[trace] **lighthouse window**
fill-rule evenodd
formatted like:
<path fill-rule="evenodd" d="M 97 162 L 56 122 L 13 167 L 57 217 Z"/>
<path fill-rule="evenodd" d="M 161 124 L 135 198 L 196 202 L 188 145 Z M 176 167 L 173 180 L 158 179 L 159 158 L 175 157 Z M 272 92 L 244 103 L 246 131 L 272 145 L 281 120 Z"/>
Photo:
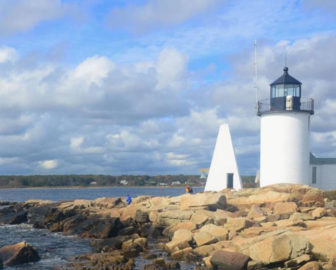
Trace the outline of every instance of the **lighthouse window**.
<path fill-rule="evenodd" d="M 280 97 L 284 96 L 284 87 L 281 85 L 277 85 L 273 87 L 272 94 L 273 97 Z"/>
<path fill-rule="evenodd" d="M 291 96 L 300 97 L 301 95 L 300 90 L 300 86 L 298 85 L 288 84 L 290 85 L 284 84 L 286 85 L 276 85 L 272 86 L 271 91 L 272 98 L 273 97 L 278 97 Z"/>
<path fill-rule="evenodd" d="M 292 95 L 290 96 L 294 95 L 292 93 L 292 89 L 285 88 L 284 92 L 284 96 Z"/>
<path fill-rule="evenodd" d="M 279 88 L 278 91 L 278 97 L 280 97 L 284 96 L 284 89 L 283 88 Z"/>

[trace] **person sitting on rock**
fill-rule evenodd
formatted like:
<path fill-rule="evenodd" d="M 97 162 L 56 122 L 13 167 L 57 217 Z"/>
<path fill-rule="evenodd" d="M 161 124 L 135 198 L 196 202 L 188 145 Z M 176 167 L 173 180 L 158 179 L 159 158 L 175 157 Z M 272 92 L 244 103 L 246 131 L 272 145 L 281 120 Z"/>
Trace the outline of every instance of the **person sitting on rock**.
<path fill-rule="evenodd" d="M 128 205 L 131 204 L 132 200 L 131 196 L 128 194 L 126 198 L 126 201 Z"/>
<path fill-rule="evenodd" d="M 193 191 L 191 187 L 187 185 L 185 188 L 186 193 L 192 193 Z"/>

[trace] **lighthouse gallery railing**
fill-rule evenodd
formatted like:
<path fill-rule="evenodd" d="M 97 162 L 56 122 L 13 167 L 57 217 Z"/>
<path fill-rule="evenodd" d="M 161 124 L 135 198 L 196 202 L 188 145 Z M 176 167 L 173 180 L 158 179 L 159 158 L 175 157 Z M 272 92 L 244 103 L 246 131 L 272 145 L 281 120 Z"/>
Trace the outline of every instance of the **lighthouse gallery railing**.
<path fill-rule="evenodd" d="M 311 114 L 314 114 L 314 100 L 311 98 L 307 98 L 301 97 L 300 99 L 300 103 L 298 107 L 287 108 L 285 104 L 283 107 L 281 107 L 272 105 L 271 101 L 270 99 L 266 99 L 258 101 L 257 108 L 257 113 L 259 116 L 265 113 L 271 112 L 296 111 L 303 112 L 307 112 Z"/>

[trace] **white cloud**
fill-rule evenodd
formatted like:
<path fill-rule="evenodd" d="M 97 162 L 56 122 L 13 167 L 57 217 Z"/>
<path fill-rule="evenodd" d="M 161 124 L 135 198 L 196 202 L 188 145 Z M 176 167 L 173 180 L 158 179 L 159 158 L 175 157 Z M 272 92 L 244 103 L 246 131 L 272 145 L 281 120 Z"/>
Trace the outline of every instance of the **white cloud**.
<path fill-rule="evenodd" d="M 168 161 L 171 165 L 178 166 L 184 166 L 193 164 L 193 163 L 188 156 L 189 155 L 180 154 L 176 154 L 172 152 L 170 152 L 166 154 Z"/>
<path fill-rule="evenodd" d="M 13 61 L 17 59 L 17 53 L 15 49 L 8 47 L 0 47 L 0 63 L 3 63 L 9 61 Z"/>
<path fill-rule="evenodd" d="M 186 67 L 187 61 L 186 57 L 182 55 L 175 49 L 164 49 L 159 56 L 157 66 L 157 73 L 158 79 L 157 77 L 158 82 L 156 88 L 160 90 L 161 89 L 175 89 L 180 90 L 187 87 L 183 84 L 185 84 L 186 80 Z"/>
<path fill-rule="evenodd" d="M 97 86 L 101 86 L 102 84 L 102 80 L 107 77 L 108 73 L 114 69 L 115 65 L 110 60 L 105 57 L 101 57 L 95 56 L 94 57 L 90 57 L 81 63 L 75 68 L 74 73 L 70 75 L 70 79 L 73 80 L 80 81 L 88 85 L 92 84 L 96 84 Z"/>
<path fill-rule="evenodd" d="M 108 17 L 108 24 L 110 27 L 117 28 L 121 27 L 138 32 L 144 32 L 150 29 L 179 24 L 193 17 L 209 10 L 213 8 L 217 5 L 224 2 L 217 0 L 195 0 L 191 1 L 183 0 L 149 0 L 142 5 L 138 5 L 130 4 L 123 8 L 118 8 L 112 9 Z"/>
<path fill-rule="evenodd" d="M 13 0 L 9 1 L 5 0 L 0 0 L 0 15 L 1 19 L 0 26 L 0 35 L 4 35 L 13 34 L 26 31 L 31 29 L 37 25 L 42 21 L 48 20 L 52 20 L 61 17 L 65 15 L 69 7 L 67 4 L 63 4 L 61 0 Z"/>
<path fill-rule="evenodd" d="M 70 147 L 74 150 L 79 150 L 81 146 L 84 141 L 84 138 L 82 137 L 74 137 L 76 138 L 71 138 Z"/>
<path fill-rule="evenodd" d="M 15 107 L 18 114 L 24 111 L 70 111 L 76 115 L 84 115 L 94 118 L 105 118 L 113 119 L 118 122 L 134 122 L 152 117 L 165 117 L 173 114 L 178 115 L 187 113 L 188 107 L 183 97 L 174 95 L 172 91 L 187 92 L 186 63 L 181 60 L 182 56 L 175 50 L 170 51 L 177 58 L 172 62 L 176 64 L 177 71 L 167 75 L 162 73 L 162 61 L 156 61 L 156 65 L 149 69 L 139 69 L 139 65 L 117 65 L 105 57 L 89 57 L 72 69 L 64 70 L 60 74 L 57 66 L 51 65 L 28 67 L 22 70 L 19 59 L 10 65 L 0 66 L 4 76 L 0 76 L 0 112 Z M 163 88 L 157 92 L 158 85 Z M 168 83 L 166 75 L 171 79 Z M 163 54 L 167 53 L 164 49 Z"/>
<path fill-rule="evenodd" d="M 177 133 L 176 133 L 172 136 L 171 140 L 170 140 L 168 145 L 171 147 L 178 147 L 182 145 L 186 141 L 185 137 L 182 136 Z"/>
<path fill-rule="evenodd" d="M 336 15 L 336 2 L 333 0 L 304 0 L 303 2 L 306 7 L 312 9 L 320 9 L 327 13 L 331 14 Z"/>
<path fill-rule="evenodd" d="M 195 134 L 204 138 L 211 134 L 217 133 L 218 127 L 227 121 L 225 119 L 218 116 L 217 109 L 209 108 L 211 109 L 200 111 L 193 111 L 187 116 L 176 119 L 177 126 L 183 128 L 183 131 L 190 133 L 189 138 L 191 137 L 195 139 L 198 136 Z"/>
<path fill-rule="evenodd" d="M 83 145 L 84 141 L 84 137 L 82 135 L 81 137 L 77 137 L 71 138 L 70 143 L 70 149 L 74 151 L 75 153 L 84 154 L 98 154 L 104 152 L 104 151 L 103 147 L 94 146 L 90 146 L 84 147 Z"/>
<path fill-rule="evenodd" d="M 58 165 L 58 161 L 56 160 L 46 160 L 44 161 L 40 161 L 39 164 L 43 169 L 49 170 L 57 168 Z"/>
<path fill-rule="evenodd" d="M 110 143 L 111 150 L 115 152 L 120 151 L 139 151 L 151 150 L 156 149 L 159 145 L 158 141 L 156 139 L 152 138 L 143 138 L 138 135 L 135 128 L 132 132 L 126 131 L 128 130 L 123 130 L 119 133 L 115 134 L 108 134 L 106 137 Z"/>

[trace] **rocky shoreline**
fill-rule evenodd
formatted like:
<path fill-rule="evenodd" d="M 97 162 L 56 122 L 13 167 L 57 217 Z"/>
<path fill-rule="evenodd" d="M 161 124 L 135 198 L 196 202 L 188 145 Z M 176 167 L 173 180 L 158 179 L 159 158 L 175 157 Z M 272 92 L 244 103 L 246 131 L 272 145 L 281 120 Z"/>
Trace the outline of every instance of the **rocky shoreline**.
<path fill-rule="evenodd" d="M 72 258 L 67 266 L 59 269 L 133 269 L 139 260 L 146 262 L 142 269 L 180 269 L 182 262 L 188 262 L 192 269 L 222 269 L 235 270 L 274 269 L 327 270 L 336 269 L 336 201 L 326 197 L 323 191 L 308 186 L 296 185 L 275 185 L 269 187 L 253 189 L 244 189 L 240 191 L 226 190 L 219 192 L 208 192 L 170 197 L 139 196 L 128 206 L 123 198 L 101 198 L 94 200 L 79 200 L 62 202 L 42 201 L 27 201 L 23 203 L 4 203 L 0 212 L 0 224 L 13 224 L 28 223 L 37 228 L 45 228 L 53 232 L 59 232 L 91 239 L 95 252 Z M 7 266 L 6 260 L 0 248 L 0 257 Z"/>

